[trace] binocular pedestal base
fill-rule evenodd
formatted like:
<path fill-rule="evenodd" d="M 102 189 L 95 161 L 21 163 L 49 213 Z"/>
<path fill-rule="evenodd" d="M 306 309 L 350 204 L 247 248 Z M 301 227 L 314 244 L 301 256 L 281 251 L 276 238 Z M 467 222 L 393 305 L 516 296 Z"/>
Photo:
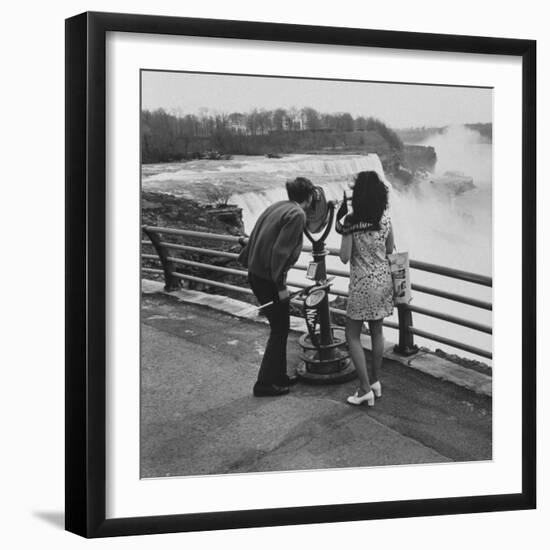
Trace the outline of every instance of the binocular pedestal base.
<path fill-rule="evenodd" d="M 356 378 L 356 371 L 351 361 L 345 340 L 340 339 L 333 336 L 331 344 L 325 345 L 314 345 L 309 334 L 304 334 L 299 341 L 302 351 L 301 357 L 302 361 L 297 370 L 298 377 L 304 382 L 314 384 L 332 384 L 343 383 Z"/>

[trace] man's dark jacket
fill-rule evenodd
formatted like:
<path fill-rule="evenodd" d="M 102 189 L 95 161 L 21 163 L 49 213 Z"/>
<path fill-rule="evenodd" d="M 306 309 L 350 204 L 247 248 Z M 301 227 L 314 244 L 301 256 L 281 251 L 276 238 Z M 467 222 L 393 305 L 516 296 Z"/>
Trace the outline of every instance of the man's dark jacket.
<path fill-rule="evenodd" d="M 270 206 L 261 214 L 256 223 L 247 244 L 240 254 L 238 260 L 243 266 L 248 267 L 249 272 L 259 277 L 274 282 L 278 290 L 283 290 L 286 285 L 286 273 L 299 257 L 303 241 L 303 233 L 306 222 L 306 215 L 302 208 L 296 203 L 292 201 L 280 201 Z"/>

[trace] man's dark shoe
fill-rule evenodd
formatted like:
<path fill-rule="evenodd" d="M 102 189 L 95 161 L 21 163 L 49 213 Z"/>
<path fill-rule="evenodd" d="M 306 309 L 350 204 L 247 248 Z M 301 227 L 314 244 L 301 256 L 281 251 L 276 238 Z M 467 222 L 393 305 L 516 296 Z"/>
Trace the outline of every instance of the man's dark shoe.
<path fill-rule="evenodd" d="M 286 376 L 282 385 L 285 386 L 292 386 L 296 385 L 299 381 L 299 377 L 297 375 L 293 375 L 291 376 Z"/>
<path fill-rule="evenodd" d="M 289 388 L 286 386 L 281 386 L 273 384 L 266 386 L 259 386 L 255 385 L 253 389 L 253 393 L 255 397 L 260 397 L 277 396 L 284 395 L 289 393 Z"/>

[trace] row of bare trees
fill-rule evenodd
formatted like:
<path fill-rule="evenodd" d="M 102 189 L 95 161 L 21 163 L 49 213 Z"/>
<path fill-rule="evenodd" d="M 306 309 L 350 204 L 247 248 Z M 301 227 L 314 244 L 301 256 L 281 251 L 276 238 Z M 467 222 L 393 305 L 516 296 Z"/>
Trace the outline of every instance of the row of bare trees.
<path fill-rule="evenodd" d="M 177 111 L 169 113 L 162 109 L 152 111 L 142 110 L 142 149 L 144 162 L 172 160 L 179 156 L 188 156 L 194 150 L 216 149 L 224 153 L 241 153 L 244 146 L 250 147 L 250 137 L 301 132 L 362 132 L 375 131 L 385 140 L 392 149 L 402 150 L 402 142 L 395 132 L 389 128 L 381 121 L 373 117 L 354 117 L 348 113 L 322 113 L 310 107 L 299 109 L 294 108 L 288 109 L 279 108 L 274 110 L 254 109 L 246 113 L 220 113 L 202 109 L 196 114 L 187 114 Z"/>
<path fill-rule="evenodd" d="M 223 130 L 252 135 L 263 135 L 276 131 L 325 130 L 348 131 L 362 131 L 376 129 L 381 125 L 385 126 L 381 121 L 373 117 L 360 116 L 355 118 L 350 113 L 322 113 L 310 107 L 305 107 L 301 109 L 292 108 L 288 109 L 279 108 L 274 110 L 254 109 L 246 113 L 233 112 L 229 114 L 225 113 L 212 112 L 204 108 L 200 110 L 198 115 L 192 114 L 183 114 L 178 110 L 169 113 L 162 109 L 151 111 L 143 110 L 143 121 L 145 126 L 150 125 L 163 126 L 165 131 L 193 136 L 206 137 Z"/>

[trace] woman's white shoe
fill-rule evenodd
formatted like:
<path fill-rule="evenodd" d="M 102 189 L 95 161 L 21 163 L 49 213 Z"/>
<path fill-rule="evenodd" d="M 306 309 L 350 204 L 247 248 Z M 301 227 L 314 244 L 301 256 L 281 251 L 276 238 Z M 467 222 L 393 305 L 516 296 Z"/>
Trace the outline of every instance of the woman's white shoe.
<path fill-rule="evenodd" d="M 382 395 L 382 391 L 380 381 L 377 381 L 377 382 L 373 384 L 370 386 L 372 391 L 373 391 L 376 398 L 380 398 Z"/>
<path fill-rule="evenodd" d="M 347 402 L 354 405 L 360 405 L 365 402 L 366 402 L 369 407 L 375 406 L 374 405 L 375 398 L 372 389 L 371 391 L 359 397 L 357 391 L 354 395 L 347 398 Z"/>

